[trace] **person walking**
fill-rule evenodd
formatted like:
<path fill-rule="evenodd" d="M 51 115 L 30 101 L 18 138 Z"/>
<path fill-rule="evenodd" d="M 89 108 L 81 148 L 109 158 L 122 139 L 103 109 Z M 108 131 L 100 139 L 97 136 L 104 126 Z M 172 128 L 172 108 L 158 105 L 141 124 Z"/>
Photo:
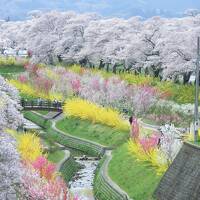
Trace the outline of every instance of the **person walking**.
<path fill-rule="evenodd" d="M 139 124 L 137 120 L 138 119 L 132 116 L 129 118 L 129 122 L 131 126 L 130 133 L 130 137 L 134 139 L 136 141 L 138 141 L 139 137 Z"/>

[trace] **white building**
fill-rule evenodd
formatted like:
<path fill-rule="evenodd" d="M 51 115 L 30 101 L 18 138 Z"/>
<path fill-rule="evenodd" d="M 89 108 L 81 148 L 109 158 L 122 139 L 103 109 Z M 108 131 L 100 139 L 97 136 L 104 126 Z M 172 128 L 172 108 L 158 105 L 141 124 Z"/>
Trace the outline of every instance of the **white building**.
<path fill-rule="evenodd" d="M 29 51 L 20 49 L 18 50 L 10 48 L 9 49 L 5 49 L 3 53 L 3 55 L 7 56 L 22 57 L 27 57 L 28 56 L 28 52 Z"/>
<path fill-rule="evenodd" d="M 16 50 L 9 48 L 10 49 L 5 49 L 3 53 L 5 56 L 16 56 L 17 54 L 17 50 Z"/>
<path fill-rule="evenodd" d="M 28 55 L 28 51 L 26 50 L 20 50 L 17 52 L 17 56 L 22 57 L 27 57 Z"/>

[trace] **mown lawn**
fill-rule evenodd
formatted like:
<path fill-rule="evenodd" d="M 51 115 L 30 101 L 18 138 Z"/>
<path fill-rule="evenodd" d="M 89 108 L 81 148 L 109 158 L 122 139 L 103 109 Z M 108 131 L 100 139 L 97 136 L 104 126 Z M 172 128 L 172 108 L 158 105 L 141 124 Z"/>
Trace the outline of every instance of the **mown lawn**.
<path fill-rule="evenodd" d="M 99 143 L 103 145 L 112 147 L 116 147 L 122 144 L 128 140 L 129 134 L 128 132 L 125 132 L 114 129 L 105 125 L 99 124 L 93 124 L 92 122 L 85 120 L 81 120 L 77 118 L 69 117 L 71 118 L 66 118 L 61 120 L 57 122 L 56 127 L 61 130 L 71 135 L 90 140 Z"/>
<path fill-rule="evenodd" d="M 113 157 L 109 165 L 109 175 L 113 181 L 115 181 L 123 190 L 127 192 L 130 197 L 136 200 L 153 200 L 152 195 L 158 184 L 161 178 L 162 177 L 157 175 L 155 170 L 145 162 L 137 161 L 128 151 L 128 146 L 129 145 L 125 144 L 113 151 Z"/>
<path fill-rule="evenodd" d="M 36 112 L 42 115 L 46 115 L 50 112 L 47 110 L 35 110 Z"/>
<path fill-rule="evenodd" d="M 13 73 L 18 73 L 26 71 L 25 70 L 23 66 L 24 65 L 11 65 L 13 66 L 7 65 L 0 65 L 0 74 Z"/>
<path fill-rule="evenodd" d="M 48 160 L 54 163 L 58 163 L 59 162 L 63 159 L 65 155 L 64 151 L 60 150 L 55 150 L 57 151 L 49 152 L 48 155 Z"/>

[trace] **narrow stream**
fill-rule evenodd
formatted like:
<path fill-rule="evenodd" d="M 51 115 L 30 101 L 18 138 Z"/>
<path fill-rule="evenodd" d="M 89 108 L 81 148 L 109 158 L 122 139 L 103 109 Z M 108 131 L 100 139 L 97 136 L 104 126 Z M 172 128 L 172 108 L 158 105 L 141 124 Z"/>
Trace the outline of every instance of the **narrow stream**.
<path fill-rule="evenodd" d="M 80 200 L 94 200 L 93 191 L 93 185 L 94 174 L 97 167 L 99 161 L 95 160 L 86 160 L 76 159 L 76 163 L 77 162 L 82 165 L 82 167 L 76 174 L 73 178 L 72 181 L 69 182 L 70 190 L 76 197 L 76 195 L 78 196 Z"/>

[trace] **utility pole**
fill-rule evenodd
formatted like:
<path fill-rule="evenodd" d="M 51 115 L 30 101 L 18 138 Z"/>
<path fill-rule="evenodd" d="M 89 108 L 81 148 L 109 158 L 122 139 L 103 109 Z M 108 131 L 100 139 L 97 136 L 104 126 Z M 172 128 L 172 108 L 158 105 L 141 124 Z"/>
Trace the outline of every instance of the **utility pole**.
<path fill-rule="evenodd" d="M 200 60 L 200 37 L 198 37 L 197 44 L 197 53 L 196 68 L 196 79 L 195 94 L 195 105 L 194 120 L 194 142 L 196 143 L 198 140 L 198 136 L 199 120 L 198 108 L 199 94 L 199 68 L 200 62 L 199 64 Z"/>

